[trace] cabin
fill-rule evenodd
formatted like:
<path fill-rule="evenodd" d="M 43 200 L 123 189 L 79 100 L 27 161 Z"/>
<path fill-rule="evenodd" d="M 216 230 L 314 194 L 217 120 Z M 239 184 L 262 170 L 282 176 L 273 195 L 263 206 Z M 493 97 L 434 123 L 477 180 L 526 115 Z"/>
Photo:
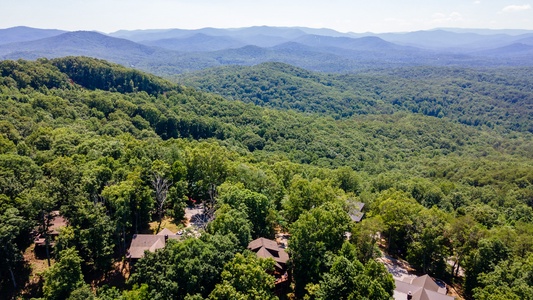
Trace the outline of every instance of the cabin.
<path fill-rule="evenodd" d="M 66 219 L 61 215 L 59 211 L 52 211 L 49 216 L 50 218 L 50 225 L 48 228 L 49 245 L 52 246 L 55 244 L 55 240 L 59 234 L 60 228 L 67 226 Z M 34 238 L 34 242 L 36 249 L 40 247 L 46 247 L 46 240 L 44 234 L 40 234 Z"/>
<path fill-rule="evenodd" d="M 263 238 L 259 238 L 250 242 L 247 248 L 252 251 L 256 253 L 259 258 L 272 258 L 275 262 L 276 272 L 282 274 L 286 273 L 286 264 L 289 259 L 288 255 L 284 249 L 280 247 L 276 241 Z"/>
<path fill-rule="evenodd" d="M 280 296 L 286 292 L 288 288 L 290 283 L 287 266 L 287 263 L 289 259 L 289 255 L 276 241 L 264 238 L 259 238 L 250 242 L 247 248 L 248 249 L 256 253 L 257 257 L 266 259 L 271 257 L 275 262 L 275 270 L 273 274 L 276 279 L 275 284 L 275 291 L 276 295 Z"/>

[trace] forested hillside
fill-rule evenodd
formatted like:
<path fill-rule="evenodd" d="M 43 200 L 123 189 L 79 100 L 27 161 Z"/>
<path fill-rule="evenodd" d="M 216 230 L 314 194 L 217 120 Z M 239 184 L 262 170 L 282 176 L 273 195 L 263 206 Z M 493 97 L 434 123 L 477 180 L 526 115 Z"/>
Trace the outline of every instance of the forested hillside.
<path fill-rule="evenodd" d="M 420 273 L 428 273 L 463 288 L 464 297 L 479 299 L 531 299 L 533 274 L 533 142 L 531 130 L 531 87 L 526 68 L 512 76 L 499 70 L 478 72 L 452 69 L 395 70 L 387 74 L 319 75 L 284 65 L 264 65 L 241 73 L 234 69 L 220 70 L 219 82 L 227 73 L 230 100 L 180 85 L 144 73 L 96 59 L 71 57 L 49 60 L 0 62 L 0 284 L 3 297 L 63 299 L 273 299 L 272 260 L 261 260 L 244 249 L 250 240 L 259 237 L 273 238 L 278 230 L 290 234 L 288 247 L 293 285 L 286 296 L 302 299 L 362 298 L 388 299 L 392 293 L 393 279 L 375 259 L 383 250 L 408 260 Z M 183 229 L 184 207 L 194 202 L 214 202 L 215 218 L 198 237 L 192 233 L 141 259 L 128 275 L 121 266 L 133 234 L 147 231 L 151 224 L 167 217 Z M 36 232 L 46 236 L 53 211 L 60 211 L 67 223 L 50 249 L 50 266 L 39 272 L 27 257 Z M 354 201 L 365 202 L 368 213 L 361 223 L 351 223 L 347 213 Z M 169 184 L 162 198 L 156 183 L 163 178 Z M 480 124 L 469 124 L 464 118 L 474 113 Z M 397 90 L 407 93 L 395 103 L 391 95 Z M 222 93 L 212 77 L 206 76 L 214 91 Z M 257 76 L 257 81 L 239 80 L 239 76 Z M 436 101 L 441 108 L 439 113 L 429 113 Z M 450 96 L 444 99 L 441 92 L 447 85 Z M 345 232 L 351 232 L 351 239 L 345 240 Z M 283 88 L 269 87 L 275 83 Z"/>
<path fill-rule="evenodd" d="M 331 115 L 335 118 L 342 118 L 364 114 L 392 114 L 396 112 L 407 112 L 448 119 L 472 126 L 504 127 L 508 129 L 533 132 L 533 78 L 527 75 L 533 72 L 531 68 L 470 69 L 454 67 L 424 67 L 365 71 L 358 74 L 326 74 L 313 72 L 280 63 L 266 63 L 250 67 L 224 67 L 176 76 L 178 82 L 232 99 L 236 99 L 262 106 Z"/>

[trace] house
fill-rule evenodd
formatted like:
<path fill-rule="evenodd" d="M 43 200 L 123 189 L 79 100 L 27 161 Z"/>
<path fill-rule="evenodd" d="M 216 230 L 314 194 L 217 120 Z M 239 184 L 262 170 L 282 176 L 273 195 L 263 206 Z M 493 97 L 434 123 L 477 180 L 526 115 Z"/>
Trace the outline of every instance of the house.
<path fill-rule="evenodd" d="M 454 300 L 455 298 L 451 296 L 446 295 L 446 287 L 442 287 L 437 284 L 429 275 L 423 275 L 425 276 L 413 277 L 404 277 L 401 279 L 395 279 L 396 288 L 395 288 L 393 296 L 395 300 L 408 300 L 406 299 L 415 300 Z"/>
<path fill-rule="evenodd" d="M 181 232 L 175 233 L 168 229 L 165 228 L 155 235 L 147 234 L 134 234 L 129 248 L 127 254 L 127 258 L 134 260 L 137 260 L 145 256 L 144 255 L 145 251 L 155 252 L 158 249 L 164 248 L 168 239 L 174 239 L 178 240 L 181 239 Z"/>
<path fill-rule="evenodd" d="M 50 219 L 50 225 L 47 232 L 49 239 L 49 245 L 52 246 L 55 244 L 55 240 L 59 234 L 59 229 L 67 225 L 65 218 L 61 215 L 59 211 L 51 211 L 49 215 Z M 44 234 L 40 234 L 34 238 L 34 242 L 36 247 L 42 247 L 46 246 L 46 240 Z M 38 231 L 38 229 L 35 230 Z"/>
<path fill-rule="evenodd" d="M 280 296 L 285 294 L 288 290 L 290 285 L 290 281 L 288 272 L 287 267 L 287 263 L 289 259 L 289 255 L 287 253 L 276 241 L 264 238 L 259 238 L 250 242 L 247 248 L 248 249 L 256 253 L 257 257 L 262 258 L 272 258 L 275 262 L 275 271 L 272 275 L 276 278 L 274 291 L 276 295 Z"/>
<path fill-rule="evenodd" d="M 274 259 L 275 263 L 276 271 L 279 274 L 283 274 L 286 272 L 287 262 L 289 260 L 289 256 L 285 250 L 279 246 L 276 241 L 264 238 L 259 238 L 250 242 L 247 248 L 252 251 L 255 252 L 258 257 L 263 258 L 270 258 Z"/>
<path fill-rule="evenodd" d="M 352 221 L 356 222 L 360 222 L 364 216 L 364 212 L 363 211 L 365 204 L 361 202 L 351 202 L 348 204 L 349 210 L 348 208 L 348 213 Z"/>

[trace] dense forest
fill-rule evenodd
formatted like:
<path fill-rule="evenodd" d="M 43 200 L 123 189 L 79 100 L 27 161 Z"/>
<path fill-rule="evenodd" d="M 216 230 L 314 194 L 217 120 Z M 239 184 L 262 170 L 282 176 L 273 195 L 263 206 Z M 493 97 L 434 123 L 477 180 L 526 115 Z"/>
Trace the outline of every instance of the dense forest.
<path fill-rule="evenodd" d="M 431 69 L 401 69 L 371 74 L 339 75 L 316 74 L 285 65 L 266 64 L 241 71 L 231 68 L 180 82 L 192 83 L 223 96 L 199 91 L 148 74 L 92 58 L 70 57 L 49 60 L 0 62 L 0 290 L 3 298 L 86 299 L 361 299 L 390 299 L 394 285 L 392 277 L 377 259 L 385 251 L 406 260 L 421 274 L 427 273 L 458 287 L 466 299 L 533 299 L 533 145 L 531 121 L 531 87 L 528 69 L 503 70 Z M 133 234 L 147 231 L 164 218 L 183 228 L 184 208 L 194 202 L 212 203 L 215 217 L 198 235 L 185 228 L 184 238 L 140 259 L 129 274 L 122 274 L 126 251 Z M 287 233 L 292 283 L 286 294 L 274 295 L 273 261 L 259 259 L 245 248 L 251 240 L 260 237 L 273 238 L 277 232 Z M 59 210 L 67 223 L 42 259 L 49 264 L 40 270 L 30 258 L 35 234 L 47 236 L 53 212 Z M 367 214 L 360 224 L 351 222 L 348 213 L 353 202 L 365 202 Z M 158 182 L 167 182 L 163 197 Z"/>
<path fill-rule="evenodd" d="M 331 115 L 335 118 L 342 118 L 364 114 L 391 114 L 397 112 L 408 112 L 441 118 L 447 118 L 468 125 L 483 125 L 493 128 L 497 125 L 512 130 L 533 132 L 533 80 L 530 75 L 533 69 L 528 67 L 517 68 L 471 69 L 456 67 L 416 67 L 380 70 L 362 71 L 357 74 L 328 74 L 313 72 L 281 63 L 264 63 L 252 67 L 232 66 L 212 69 L 176 76 L 177 81 L 188 86 L 193 86 L 202 90 L 219 94 L 230 99 L 236 99 L 262 106 Z"/>

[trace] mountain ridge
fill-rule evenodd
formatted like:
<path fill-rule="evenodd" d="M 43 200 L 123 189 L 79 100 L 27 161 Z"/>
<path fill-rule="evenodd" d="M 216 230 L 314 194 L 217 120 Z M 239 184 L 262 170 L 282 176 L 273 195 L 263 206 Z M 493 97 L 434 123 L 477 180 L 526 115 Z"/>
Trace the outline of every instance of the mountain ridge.
<path fill-rule="evenodd" d="M 383 34 L 355 35 L 351 33 L 342 33 L 329 29 L 316 29 L 301 27 L 280 27 L 257 26 L 231 29 L 209 28 L 194 30 L 178 29 L 158 30 L 118 31 L 109 35 L 88 31 L 67 32 L 35 40 L 4 44 L 0 44 L 0 59 L 36 59 L 40 57 L 52 58 L 65 56 L 80 55 L 106 59 L 127 66 L 131 66 L 160 75 L 169 75 L 232 64 L 241 65 L 252 65 L 273 61 L 288 63 L 314 71 L 329 72 L 355 72 L 364 69 L 429 65 L 434 66 L 494 67 L 503 66 L 533 66 L 533 57 L 526 46 L 532 44 L 533 33 L 518 34 L 513 36 L 499 32 L 493 35 L 481 35 L 477 33 L 457 33 L 441 30 L 412 32 L 403 34 Z M 494 59 L 497 53 L 503 53 L 507 60 Z M 16 31 L 16 27 L 3 33 Z M 518 43 L 526 45 L 519 48 Z"/>
<path fill-rule="evenodd" d="M 35 28 L 24 26 L 17 26 L 13 27 L 4 29 L 0 29 L 0 45 L 5 44 L 35 40 L 54 36 L 68 32 L 63 30 L 53 29 L 43 29 Z"/>

